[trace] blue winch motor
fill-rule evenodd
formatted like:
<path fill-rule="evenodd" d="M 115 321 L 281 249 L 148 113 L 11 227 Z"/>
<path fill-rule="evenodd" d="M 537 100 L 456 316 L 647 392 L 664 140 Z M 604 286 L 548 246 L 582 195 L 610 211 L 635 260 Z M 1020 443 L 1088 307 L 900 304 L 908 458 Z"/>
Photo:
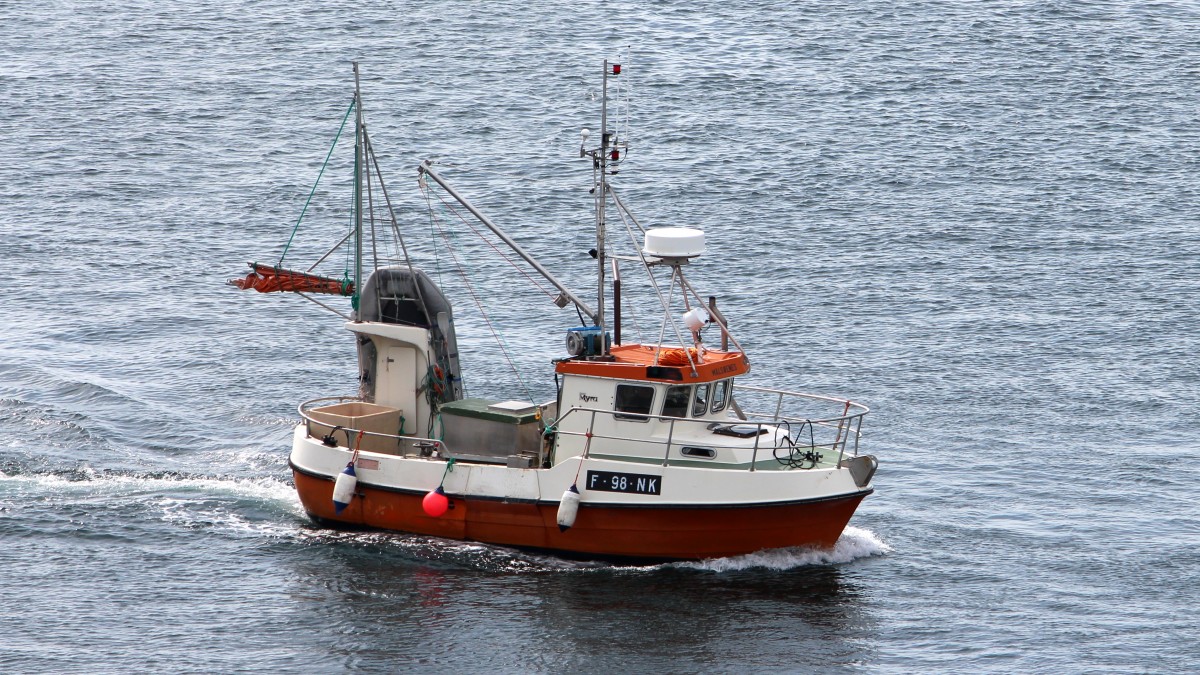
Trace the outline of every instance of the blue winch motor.
<path fill-rule="evenodd" d="M 607 332 L 603 332 L 599 326 L 581 326 L 567 329 L 566 345 L 568 353 L 572 356 L 594 356 L 603 354 L 607 347 L 611 347 L 611 337 Z M 604 342 L 600 343 L 602 338 Z"/>

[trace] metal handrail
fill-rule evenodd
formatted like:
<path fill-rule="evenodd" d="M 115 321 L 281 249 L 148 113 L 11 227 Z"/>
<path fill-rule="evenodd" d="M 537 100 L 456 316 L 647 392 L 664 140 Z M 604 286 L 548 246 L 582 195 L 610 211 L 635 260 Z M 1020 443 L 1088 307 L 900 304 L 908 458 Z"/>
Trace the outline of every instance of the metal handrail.
<path fill-rule="evenodd" d="M 435 438 L 419 437 L 368 431 L 345 426 L 341 426 L 341 429 L 347 432 L 347 448 L 351 449 L 349 438 L 352 431 L 355 436 L 361 433 L 366 436 L 413 442 L 413 447 L 430 447 L 430 443 L 443 457 L 453 457 L 444 441 Z M 330 402 L 366 402 L 362 397 L 352 396 L 335 396 L 307 400 L 298 405 L 298 413 L 304 420 L 308 437 L 313 437 L 311 424 L 317 424 L 330 427 L 340 426 L 312 418 L 306 410 L 314 404 Z"/>
<path fill-rule="evenodd" d="M 304 419 L 309 419 L 305 412 L 307 408 L 313 404 L 333 401 L 342 402 L 366 402 L 361 396 L 350 396 L 344 395 L 342 396 L 322 397 L 301 402 L 298 406 L 298 412 Z"/>
<path fill-rule="evenodd" d="M 771 421 L 728 420 L 740 426 L 753 426 L 760 430 L 755 436 L 749 471 L 755 471 L 763 428 L 779 429 L 779 422 L 796 422 L 829 429 L 838 429 L 838 434 L 833 442 L 814 442 L 808 447 L 838 452 L 838 464 L 844 457 L 850 437 L 854 438 L 853 454 L 857 457 L 863 417 L 870 411 L 866 406 L 843 399 L 764 388 L 735 386 L 735 391 L 739 389 L 777 395 L 777 409 L 776 414 L 750 413 L 765 418 L 769 417 Z M 581 436 L 586 438 L 582 457 L 589 458 L 591 454 L 591 439 L 596 438 L 637 443 L 664 444 L 663 467 L 670 466 L 670 453 L 677 424 L 683 422 L 709 426 L 717 421 L 707 418 L 685 418 L 592 408 L 572 407 L 565 411 L 553 424 L 555 434 L 567 436 Z M 595 433 L 596 415 L 606 415 L 614 419 L 617 414 L 626 419 L 630 418 L 665 422 L 669 424 L 666 442 L 628 436 L 600 435 Z M 783 397 L 794 397 L 810 400 L 831 402 L 845 405 L 847 410 L 854 408 L 856 412 L 823 419 L 814 419 L 780 414 Z M 446 444 L 440 439 L 389 434 L 343 427 L 348 434 L 348 448 L 350 433 L 410 442 L 416 447 L 433 445 L 444 458 L 453 456 Z M 307 434 L 312 437 L 312 425 L 337 426 L 311 417 L 307 410 L 315 404 L 334 402 L 365 402 L 361 396 L 334 396 L 308 400 L 298 405 L 298 412 L 305 421 Z M 574 413 L 589 413 L 589 420 L 585 431 L 562 430 L 561 424 Z M 743 450 L 745 446 L 720 443 L 706 443 L 711 447 Z"/>
<path fill-rule="evenodd" d="M 663 466 L 669 466 L 670 454 L 677 423 L 684 422 L 707 425 L 713 424 L 714 420 L 706 418 L 687 418 L 572 406 L 554 421 L 554 433 L 564 436 L 585 437 L 584 458 L 590 457 L 592 440 L 596 438 L 636 443 L 665 444 Z M 781 416 L 772 421 L 737 421 L 738 426 L 754 426 L 761 430 L 767 428 L 779 429 L 778 421 L 795 421 L 831 429 L 841 428 L 837 439 L 831 442 L 813 442 L 809 447 L 838 453 L 838 463 L 840 464 L 847 450 L 847 442 L 852 435 L 855 439 L 854 454 L 858 453 L 858 441 L 861 436 L 861 422 L 868 410 L 866 406 L 850 402 L 846 409 L 853 407 L 860 410 L 853 413 L 819 420 Z M 669 423 L 666 441 L 628 436 L 598 434 L 595 430 L 596 415 L 606 415 L 614 419 L 618 414 L 624 419 L 652 420 Z M 584 431 L 563 430 L 562 422 L 573 414 L 589 414 L 589 420 Z M 847 400 L 829 397 L 781 392 L 785 395 L 795 395 L 801 398 L 833 402 L 846 406 Z M 749 471 L 755 471 L 762 432 L 756 434 Z M 729 449 L 745 449 L 742 445 L 708 443 L 713 447 Z M 777 395 L 780 390 L 763 390 Z"/>
<path fill-rule="evenodd" d="M 672 418 L 669 424 L 667 438 L 665 444 L 665 449 L 663 463 L 664 468 L 669 465 L 669 458 L 671 446 L 671 442 L 674 434 L 675 425 L 677 418 Z M 594 413 L 593 415 L 593 424 L 594 422 Z"/>
<path fill-rule="evenodd" d="M 862 404 L 842 398 L 821 395 L 796 392 L 774 388 L 738 384 L 734 383 L 733 388 L 735 393 L 740 390 L 752 392 L 774 394 L 784 397 L 792 397 L 841 404 L 849 403 L 851 407 L 860 411 L 855 415 L 864 415 L 870 411 L 868 407 Z"/>
<path fill-rule="evenodd" d="M 857 457 L 861 432 L 862 419 L 870 411 L 867 406 L 850 400 L 821 395 L 796 392 L 774 388 L 735 384 L 733 388 L 735 395 L 738 391 L 775 395 L 775 412 L 771 414 L 759 411 L 747 410 L 742 413 L 748 417 L 754 416 L 768 418 L 775 422 L 785 421 L 791 423 L 806 423 L 816 426 L 831 428 L 836 424 L 838 429 L 837 440 L 830 448 L 839 450 L 839 463 L 846 453 L 849 440 L 853 435 L 854 443 L 853 454 Z M 786 397 L 815 401 L 834 403 L 845 406 L 845 411 L 842 415 L 825 419 L 813 419 L 805 417 L 782 414 L 783 402 Z"/>

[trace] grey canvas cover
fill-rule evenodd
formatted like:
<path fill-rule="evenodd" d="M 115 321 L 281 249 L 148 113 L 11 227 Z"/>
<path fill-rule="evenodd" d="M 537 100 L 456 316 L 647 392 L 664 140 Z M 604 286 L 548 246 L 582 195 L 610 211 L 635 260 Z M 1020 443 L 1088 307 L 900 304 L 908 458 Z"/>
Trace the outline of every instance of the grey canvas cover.
<path fill-rule="evenodd" d="M 440 398 L 443 402 L 462 399 L 462 385 L 451 304 L 439 288 L 422 270 L 405 266 L 393 266 L 376 269 L 368 278 L 360 296 L 358 318 L 362 321 L 406 325 L 424 328 L 430 331 L 433 350 L 437 357 L 437 364 L 443 374 L 444 388 Z M 376 350 L 374 344 L 369 338 L 360 336 L 359 343 L 360 377 L 363 395 L 369 400 L 374 400 Z"/>

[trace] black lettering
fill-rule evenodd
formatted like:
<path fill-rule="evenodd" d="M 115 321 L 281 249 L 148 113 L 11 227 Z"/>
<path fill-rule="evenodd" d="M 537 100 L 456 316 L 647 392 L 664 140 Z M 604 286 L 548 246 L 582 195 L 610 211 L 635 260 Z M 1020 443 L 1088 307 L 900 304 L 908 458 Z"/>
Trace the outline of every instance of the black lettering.
<path fill-rule="evenodd" d="M 603 491 L 642 494 L 660 494 L 660 477 L 651 475 L 601 471 L 588 471 L 586 479 L 587 483 L 587 489 Z"/>

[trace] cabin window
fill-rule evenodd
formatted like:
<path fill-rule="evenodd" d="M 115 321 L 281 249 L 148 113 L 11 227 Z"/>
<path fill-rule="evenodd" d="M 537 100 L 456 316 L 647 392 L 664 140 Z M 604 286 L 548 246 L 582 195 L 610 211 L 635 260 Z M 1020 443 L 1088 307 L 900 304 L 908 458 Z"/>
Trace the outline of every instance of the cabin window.
<path fill-rule="evenodd" d="M 691 400 L 691 386 L 672 386 L 667 389 L 662 411 L 662 415 L 668 417 L 686 417 Z"/>
<path fill-rule="evenodd" d="M 714 383 L 714 392 L 712 396 L 711 411 L 714 413 L 722 411 L 726 407 L 729 394 L 731 390 L 731 380 L 722 380 Z"/>
<path fill-rule="evenodd" d="M 639 421 L 646 421 L 646 418 L 638 415 L 646 415 L 650 413 L 655 388 L 648 386 L 619 384 L 616 389 L 614 418 L 619 419 Z M 621 412 L 634 414 L 622 416 Z"/>
<path fill-rule="evenodd" d="M 708 397 L 710 388 L 710 384 L 706 384 L 696 385 L 694 395 L 692 413 L 692 417 L 699 417 L 705 415 L 708 411 Z"/>
<path fill-rule="evenodd" d="M 716 453 L 714 449 L 708 448 L 692 447 L 688 446 L 681 449 L 681 454 L 688 457 L 694 457 L 699 458 L 712 459 L 716 457 Z"/>

